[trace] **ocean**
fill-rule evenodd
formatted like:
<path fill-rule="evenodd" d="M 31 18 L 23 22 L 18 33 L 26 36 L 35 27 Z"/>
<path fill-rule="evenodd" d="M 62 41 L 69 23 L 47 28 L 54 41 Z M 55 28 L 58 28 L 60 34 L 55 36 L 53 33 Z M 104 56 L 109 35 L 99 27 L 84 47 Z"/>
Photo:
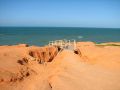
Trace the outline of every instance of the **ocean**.
<path fill-rule="evenodd" d="M 78 41 L 92 41 L 97 43 L 108 42 L 120 42 L 120 28 L 88 28 L 72 27 L 0 27 L 0 45 L 12 45 L 16 44 L 25 43 L 31 45 L 36 45 L 41 46 L 45 45 L 49 43 L 49 41 L 63 39 L 67 39 L 71 40 L 74 39 Z"/>

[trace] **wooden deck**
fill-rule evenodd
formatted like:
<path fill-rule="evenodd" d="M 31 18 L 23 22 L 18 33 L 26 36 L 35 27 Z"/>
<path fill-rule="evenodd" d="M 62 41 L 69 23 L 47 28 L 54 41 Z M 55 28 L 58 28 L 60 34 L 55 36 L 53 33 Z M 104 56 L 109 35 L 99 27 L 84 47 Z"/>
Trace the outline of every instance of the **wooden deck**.
<path fill-rule="evenodd" d="M 59 47 L 63 49 L 71 49 L 76 50 L 76 40 L 69 40 L 63 39 L 65 40 L 61 40 L 49 41 L 49 44 L 47 45 L 51 46 L 55 46 Z"/>

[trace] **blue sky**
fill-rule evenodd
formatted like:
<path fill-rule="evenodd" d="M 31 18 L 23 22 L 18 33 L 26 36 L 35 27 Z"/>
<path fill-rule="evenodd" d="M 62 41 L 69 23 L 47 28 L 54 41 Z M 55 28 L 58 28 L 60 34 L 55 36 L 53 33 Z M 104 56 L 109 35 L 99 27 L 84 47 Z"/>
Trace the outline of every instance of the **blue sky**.
<path fill-rule="evenodd" d="M 105 27 L 116 28 L 120 28 L 120 0 L 0 0 L 0 26 L 44 26 L 53 27 L 51 26 L 62 27 Z"/>

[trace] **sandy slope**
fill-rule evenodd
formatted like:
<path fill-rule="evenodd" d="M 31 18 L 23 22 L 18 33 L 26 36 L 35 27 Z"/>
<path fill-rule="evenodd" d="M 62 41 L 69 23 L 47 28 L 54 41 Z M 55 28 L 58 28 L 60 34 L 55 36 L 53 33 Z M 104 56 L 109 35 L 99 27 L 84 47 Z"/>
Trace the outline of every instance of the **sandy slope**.
<path fill-rule="evenodd" d="M 3 68 L 10 72 L 15 72 L 16 74 L 17 70 L 23 68 L 27 68 L 29 69 L 24 69 L 29 71 L 30 75 L 25 77 L 24 78 L 23 80 L 19 81 L 19 80 L 11 82 L 7 82 L 1 81 L 0 84 L 0 89 L 3 90 L 120 90 L 120 47 L 111 46 L 101 47 L 95 46 L 95 44 L 91 42 L 79 42 L 77 46 L 81 52 L 81 55 L 77 54 L 70 50 L 63 50 L 62 52 L 58 53 L 56 57 L 51 61 L 53 62 L 49 62 L 42 64 L 40 64 L 35 61 L 31 61 L 27 64 L 22 66 L 15 62 L 17 60 L 22 57 L 21 51 L 26 53 L 27 49 L 25 47 L 20 49 L 20 48 L 15 49 L 16 47 L 10 47 L 16 50 L 16 54 L 7 49 L 3 49 L 6 53 L 6 55 L 2 55 L 4 51 L 1 51 L 0 58 L 0 70 L 4 72 Z M 4 59 L 7 64 L 5 65 L 7 66 L 2 65 Z M 0 72 L 1 75 L 6 74 L 5 72 L 1 73 Z M 7 54 L 11 52 L 12 52 L 11 55 Z M 8 60 L 12 60 L 9 63 Z M 14 65 L 10 64 L 14 63 Z"/>
<path fill-rule="evenodd" d="M 49 79 L 52 85 L 52 89 L 55 90 L 119 90 L 120 88 L 120 70 L 116 71 L 112 71 L 105 69 L 102 68 L 95 65 L 88 64 L 80 61 L 81 58 L 77 55 L 75 55 L 72 51 L 66 50 L 60 54 L 59 58 L 62 58 L 62 60 L 56 61 L 53 64 L 54 68 L 55 68 L 53 73 L 50 77 L 50 79 Z M 58 60 L 57 57 L 56 59 Z"/>

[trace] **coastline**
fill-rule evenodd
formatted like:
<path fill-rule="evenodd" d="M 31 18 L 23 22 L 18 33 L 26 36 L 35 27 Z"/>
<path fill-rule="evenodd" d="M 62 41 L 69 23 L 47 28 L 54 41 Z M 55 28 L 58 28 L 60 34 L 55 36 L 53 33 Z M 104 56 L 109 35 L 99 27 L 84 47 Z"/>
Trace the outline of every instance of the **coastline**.
<path fill-rule="evenodd" d="M 0 0 L 0 90 L 120 90 L 120 0 L 59 0 Z"/>

